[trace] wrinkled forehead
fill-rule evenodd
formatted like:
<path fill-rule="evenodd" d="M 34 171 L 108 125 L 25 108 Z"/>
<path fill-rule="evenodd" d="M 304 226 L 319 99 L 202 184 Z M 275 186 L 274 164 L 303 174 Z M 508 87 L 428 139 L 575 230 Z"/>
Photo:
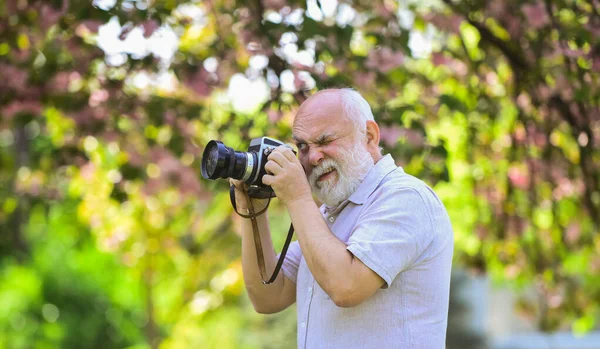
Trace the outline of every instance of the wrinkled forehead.
<path fill-rule="evenodd" d="M 354 127 L 353 123 L 344 116 L 342 107 L 339 96 L 329 96 L 324 94 L 320 96 L 313 96 L 303 103 L 295 117 L 293 124 L 293 135 L 295 139 L 310 140 L 326 133 L 331 134 L 343 134 L 351 131 Z"/>

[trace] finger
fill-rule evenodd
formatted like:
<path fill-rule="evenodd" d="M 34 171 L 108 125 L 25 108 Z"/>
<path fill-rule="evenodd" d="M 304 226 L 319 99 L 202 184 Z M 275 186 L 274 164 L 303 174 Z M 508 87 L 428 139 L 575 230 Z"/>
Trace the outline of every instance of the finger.
<path fill-rule="evenodd" d="M 232 185 L 238 190 L 247 190 L 247 184 L 239 180 L 236 180 L 231 178 L 229 179 L 230 185 Z"/>
<path fill-rule="evenodd" d="M 292 149 L 291 149 L 287 146 L 281 146 L 281 153 L 286 157 L 288 161 L 292 162 L 296 162 L 294 161 L 297 160 L 296 154 L 294 153 Z"/>
<path fill-rule="evenodd" d="M 275 175 L 279 174 L 281 172 L 282 168 L 278 163 L 272 160 L 269 160 L 265 165 L 265 167 L 264 167 L 267 173 Z"/>
<path fill-rule="evenodd" d="M 288 163 L 289 161 L 284 154 L 280 153 L 282 152 L 276 149 L 269 155 L 268 159 L 277 163 L 278 165 L 283 167 L 287 161 Z"/>
<path fill-rule="evenodd" d="M 272 175 L 265 174 L 262 179 L 263 184 L 266 185 L 271 186 L 271 185 L 274 181 L 275 177 Z"/>

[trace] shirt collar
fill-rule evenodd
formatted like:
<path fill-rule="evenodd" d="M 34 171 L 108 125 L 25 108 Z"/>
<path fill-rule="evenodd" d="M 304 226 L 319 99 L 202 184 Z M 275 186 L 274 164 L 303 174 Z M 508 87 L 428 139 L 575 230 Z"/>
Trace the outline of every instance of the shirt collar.
<path fill-rule="evenodd" d="M 376 163 L 369 171 L 366 176 L 357 189 L 347 200 L 359 205 L 363 204 L 378 186 L 385 176 L 398 167 L 390 154 L 387 154 Z"/>

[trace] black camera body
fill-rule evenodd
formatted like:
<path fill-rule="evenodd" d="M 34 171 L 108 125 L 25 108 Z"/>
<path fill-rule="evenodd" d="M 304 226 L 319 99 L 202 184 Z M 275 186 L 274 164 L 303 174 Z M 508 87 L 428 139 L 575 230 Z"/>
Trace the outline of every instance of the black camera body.
<path fill-rule="evenodd" d="M 214 180 L 221 178 L 233 178 L 244 182 L 249 185 L 248 193 L 251 198 L 269 198 L 275 196 L 274 192 L 271 187 L 263 184 L 262 179 L 266 172 L 264 167 L 268 159 L 269 154 L 277 147 L 285 144 L 275 139 L 267 137 L 259 137 L 251 140 L 249 147 L 247 152 L 240 152 L 226 146 L 220 141 L 212 140 L 208 142 L 203 153 L 201 168 L 202 176 L 207 179 Z"/>

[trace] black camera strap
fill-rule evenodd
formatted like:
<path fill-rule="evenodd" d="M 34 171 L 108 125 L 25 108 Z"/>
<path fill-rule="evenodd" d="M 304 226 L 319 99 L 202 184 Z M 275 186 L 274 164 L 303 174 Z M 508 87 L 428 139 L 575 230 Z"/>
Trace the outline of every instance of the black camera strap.
<path fill-rule="evenodd" d="M 262 245 L 260 234 L 256 218 L 262 214 L 267 210 L 270 203 L 270 197 L 264 209 L 257 213 L 255 213 L 252 202 L 246 191 L 244 193 L 248 207 L 249 214 L 247 215 L 239 213 L 237 209 L 235 198 L 235 185 L 230 185 L 230 199 L 235 212 L 241 217 L 250 219 L 252 224 L 255 247 L 259 269 L 263 285 L 264 284 L 270 284 L 274 282 L 277 277 L 282 265 L 293 236 L 294 229 L 291 223 L 286 240 L 283 247 L 278 261 L 270 279 L 266 280 L 267 273 L 266 270 Z"/>

